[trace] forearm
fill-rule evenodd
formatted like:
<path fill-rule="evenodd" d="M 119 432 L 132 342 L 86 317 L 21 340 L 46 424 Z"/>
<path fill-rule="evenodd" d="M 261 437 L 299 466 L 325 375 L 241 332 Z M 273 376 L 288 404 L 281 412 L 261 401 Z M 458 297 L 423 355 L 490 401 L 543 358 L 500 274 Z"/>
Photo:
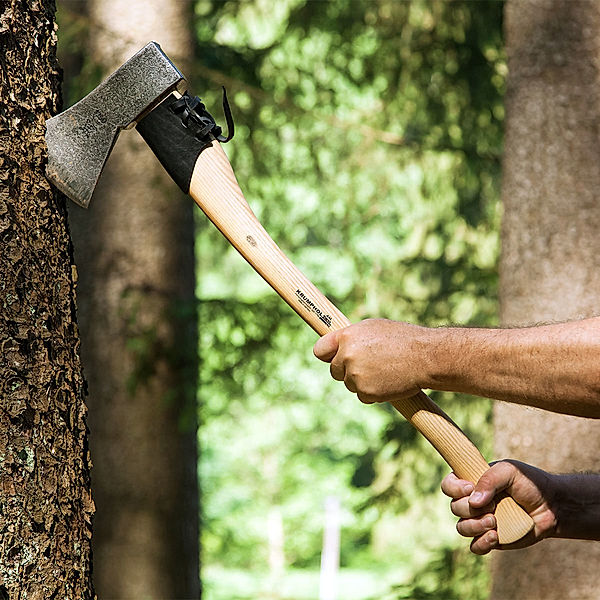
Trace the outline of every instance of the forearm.
<path fill-rule="evenodd" d="M 427 365 L 429 371 L 426 386 L 434 389 L 464 392 L 507 401 L 534 406 L 552 411 L 596 418 L 600 417 L 600 317 L 582 321 L 521 329 L 496 329 L 445 328 L 428 331 L 430 336 L 426 343 L 431 348 Z"/>
<path fill-rule="evenodd" d="M 555 493 L 552 502 L 557 522 L 556 530 L 552 537 L 577 539 L 600 540 L 600 474 L 573 474 L 571 475 L 559 475 L 553 476 L 555 487 Z"/>

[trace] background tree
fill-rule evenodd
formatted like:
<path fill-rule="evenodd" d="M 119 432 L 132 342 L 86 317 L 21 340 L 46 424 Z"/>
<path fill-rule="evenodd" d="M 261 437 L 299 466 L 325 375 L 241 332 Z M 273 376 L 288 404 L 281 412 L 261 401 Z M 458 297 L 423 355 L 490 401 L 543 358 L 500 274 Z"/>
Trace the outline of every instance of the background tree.
<path fill-rule="evenodd" d="M 597 134 L 600 124 L 600 85 L 597 74 L 598 51 L 600 47 L 600 7 L 596 2 L 542 1 L 509 2 L 506 6 L 506 33 L 509 68 L 503 192 L 505 211 L 502 234 L 501 291 L 502 322 L 510 326 L 569 320 L 597 315 L 600 292 L 600 201 L 597 194 L 600 187 L 600 140 Z M 600 422 L 558 415 L 498 403 L 495 409 L 495 435 L 498 455 L 521 459 L 553 472 L 596 471 L 600 446 Z M 600 560 L 600 545 L 592 542 L 550 540 L 526 550 L 496 555 L 493 598 L 597 598 L 599 577 L 591 566 Z"/>
<path fill-rule="evenodd" d="M 65 198 L 52 189 L 45 177 L 45 120 L 58 111 L 60 78 L 55 56 L 54 3 L 49 1 L 3 3 L 0 18 L 0 225 L 2 248 L 0 255 L 1 304 L 0 313 L 0 388 L 0 598 L 93 598 L 90 545 L 93 504 L 91 499 L 84 394 L 75 311 L 76 274 L 66 219 Z"/>
<path fill-rule="evenodd" d="M 94 461 L 93 487 L 98 509 L 94 524 L 94 575 L 99 595 L 106 598 L 199 598 L 197 463 L 195 398 L 196 352 L 192 203 L 181 194 L 136 132 L 128 132 L 117 142 L 88 212 L 75 208 L 70 212 L 80 276 L 79 309 L 82 333 L 82 352 L 89 389 L 91 444 Z M 76 90 L 82 94 L 82 81 L 91 87 L 151 40 L 157 41 L 185 74 L 193 53 L 190 31 L 191 8 L 189 2 L 156 0 L 101 0 L 88 2 L 88 16 L 65 14 L 65 19 L 88 52 Z M 83 3 L 69 3 L 69 8 L 81 11 Z"/>

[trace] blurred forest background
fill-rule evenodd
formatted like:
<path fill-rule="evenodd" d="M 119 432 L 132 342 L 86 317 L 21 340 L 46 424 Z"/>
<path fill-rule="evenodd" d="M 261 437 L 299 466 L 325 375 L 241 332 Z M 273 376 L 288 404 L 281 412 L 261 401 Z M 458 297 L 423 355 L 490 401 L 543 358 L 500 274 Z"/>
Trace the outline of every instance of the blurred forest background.
<path fill-rule="evenodd" d="M 330 2 L 298 0 L 223 2 L 200 0 L 193 3 L 194 56 L 189 71 L 190 88 L 222 124 L 220 85 L 227 87 L 236 124 L 236 138 L 225 147 L 246 197 L 262 224 L 287 254 L 352 320 L 383 316 L 430 325 L 496 325 L 500 171 L 506 62 L 502 42 L 502 2 L 358 0 Z M 387 406 L 363 406 L 312 357 L 313 333 L 270 289 L 196 210 L 197 303 L 200 363 L 198 384 L 203 598 L 210 600 L 274 598 L 301 600 L 317 597 L 326 499 L 335 497 L 341 505 L 341 566 L 338 597 L 346 600 L 486 598 L 490 589 L 486 559 L 472 556 L 458 534 L 439 484 L 448 469 L 435 451 Z M 67 82 L 64 105 L 70 105 L 98 83 L 102 75 L 92 54 L 85 54 L 87 34 L 97 24 L 59 2 L 59 40 L 63 52 L 79 52 L 84 58 L 78 75 Z M 491 404 L 484 400 L 437 393 L 432 395 L 490 459 L 492 446 Z"/>

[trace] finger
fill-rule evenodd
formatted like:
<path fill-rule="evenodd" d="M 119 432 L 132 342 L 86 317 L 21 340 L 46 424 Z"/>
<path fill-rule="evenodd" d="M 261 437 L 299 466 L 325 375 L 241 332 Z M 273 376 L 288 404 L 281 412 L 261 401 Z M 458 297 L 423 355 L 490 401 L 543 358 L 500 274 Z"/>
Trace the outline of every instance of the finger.
<path fill-rule="evenodd" d="M 478 555 L 483 555 L 487 554 L 492 550 L 499 547 L 498 535 L 495 530 L 491 530 L 480 536 L 474 539 L 471 544 L 471 552 Z"/>
<path fill-rule="evenodd" d="M 353 378 L 346 373 L 344 379 L 345 386 L 346 386 L 348 390 L 354 393 L 358 393 L 358 389 L 356 384 Z"/>
<path fill-rule="evenodd" d="M 474 488 L 473 483 L 458 478 L 454 473 L 451 473 L 445 477 L 441 484 L 441 489 L 444 494 L 452 498 L 456 499 L 468 496 L 473 492 Z"/>
<path fill-rule="evenodd" d="M 369 395 L 361 392 L 360 391 L 357 395 L 359 400 L 364 404 L 372 404 L 376 403 L 380 401 L 376 396 Z"/>
<path fill-rule="evenodd" d="M 343 361 L 336 355 L 330 364 L 330 371 L 331 375 L 335 380 L 340 381 L 345 381 L 346 371 L 345 366 Z"/>
<path fill-rule="evenodd" d="M 320 338 L 313 347 L 313 354 L 319 359 L 325 362 L 330 362 L 337 353 L 339 345 L 337 332 L 331 332 Z"/>
<path fill-rule="evenodd" d="M 477 518 L 462 519 L 457 523 L 456 528 L 459 534 L 465 537 L 475 537 L 480 536 L 489 531 L 496 529 L 497 526 L 495 516 L 489 513 Z"/>
<path fill-rule="evenodd" d="M 516 468 L 508 462 L 499 462 L 495 464 L 483 474 L 475 486 L 474 490 L 469 499 L 470 504 L 474 507 L 479 508 L 491 503 L 496 495 L 513 484 Z"/>
<path fill-rule="evenodd" d="M 450 507 L 453 514 L 458 517 L 463 519 L 476 517 L 480 517 L 485 514 L 493 512 L 495 508 L 494 503 L 481 508 L 475 508 L 470 505 L 468 497 L 463 497 L 452 501 Z"/>

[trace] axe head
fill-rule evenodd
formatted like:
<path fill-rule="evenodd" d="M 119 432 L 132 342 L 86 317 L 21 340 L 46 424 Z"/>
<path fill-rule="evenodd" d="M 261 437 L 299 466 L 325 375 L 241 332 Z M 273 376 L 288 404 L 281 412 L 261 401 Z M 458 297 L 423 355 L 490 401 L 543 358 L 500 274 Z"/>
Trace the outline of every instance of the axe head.
<path fill-rule="evenodd" d="M 184 84 L 184 77 L 163 52 L 158 44 L 150 42 L 80 101 L 62 113 L 46 121 L 46 140 L 48 151 L 47 177 L 64 193 L 81 206 L 87 208 L 98 180 L 120 131 L 133 125 L 172 92 Z"/>

